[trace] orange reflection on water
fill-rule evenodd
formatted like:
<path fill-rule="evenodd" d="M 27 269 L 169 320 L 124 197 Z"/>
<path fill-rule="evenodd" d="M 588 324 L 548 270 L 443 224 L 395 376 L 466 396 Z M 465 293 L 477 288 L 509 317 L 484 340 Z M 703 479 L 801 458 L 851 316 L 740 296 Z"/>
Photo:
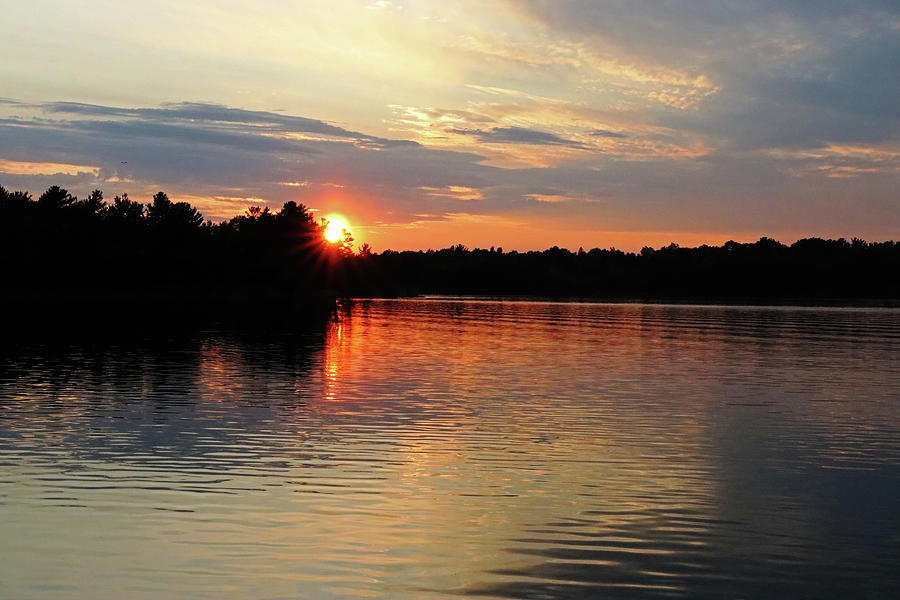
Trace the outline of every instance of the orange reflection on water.
<path fill-rule="evenodd" d="M 825 552 L 827 567 L 840 547 L 816 536 L 841 516 L 809 491 L 840 482 L 825 467 L 883 468 L 896 462 L 896 368 L 896 316 L 817 310 L 405 300 L 358 302 L 312 336 L 277 331 L 263 337 L 219 333 L 147 346 L 76 349 L 48 360 L 43 351 L 17 355 L 1 382 L 0 447 L 3 451 L 0 497 L 16 511 L 7 537 L 27 541 L 0 554 L 14 590 L 50 577 L 87 597 L 121 597 L 122 574 L 158 597 L 179 597 L 203 589 L 227 590 L 223 597 L 269 596 L 446 598 L 456 592 L 493 597 L 524 597 L 519 585 L 555 587 L 569 581 L 578 593 L 593 585 L 665 590 L 691 596 L 684 587 L 709 575 L 720 583 L 730 560 L 783 555 L 785 564 L 743 562 L 730 576 L 767 578 L 776 566 L 788 578 L 805 552 Z M 890 574 L 875 547 L 863 560 Z"/>
<path fill-rule="evenodd" d="M 340 312 L 328 326 L 324 351 L 322 355 L 322 370 L 323 378 L 322 399 L 330 403 L 340 403 L 341 407 L 338 412 L 352 411 L 354 406 L 360 404 L 361 397 L 353 392 L 352 380 L 358 375 L 355 363 L 359 360 L 364 360 L 367 354 L 366 345 L 373 343 L 367 334 L 368 329 L 365 325 L 354 321 L 346 310 Z M 331 407 L 328 411 L 336 410 Z"/>
<path fill-rule="evenodd" d="M 232 401 L 239 396 L 242 378 L 246 372 L 246 367 L 240 355 L 229 351 L 222 341 L 212 338 L 200 344 L 197 369 L 197 379 L 203 398 L 217 402 Z"/>
<path fill-rule="evenodd" d="M 337 380 L 341 370 L 341 364 L 346 355 L 343 345 L 343 327 L 342 322 L 338 321 L 334 323 L 330 329 L 325 352 L 324 365 L 324 399 L 328 401 L 334 401 L 336 398 Z"/>

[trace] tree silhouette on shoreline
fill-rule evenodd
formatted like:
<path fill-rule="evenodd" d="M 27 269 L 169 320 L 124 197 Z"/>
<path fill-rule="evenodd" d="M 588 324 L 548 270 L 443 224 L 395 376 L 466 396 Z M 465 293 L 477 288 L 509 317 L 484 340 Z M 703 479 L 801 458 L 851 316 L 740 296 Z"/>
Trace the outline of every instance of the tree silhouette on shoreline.
<path fill-rule="evenodd" d="M 212 224 L 187 202 L 174 202 L 161 191 L 146 205 L 121 194 L 108 203 L 98 189 L 81 200 L 59 186 L 52 186 L 35 199 L 28 193 L 0 188 L 0 266 L 8 297 L 27 292 L 42 299 L 59 298 L 61 303 L 78 292 L 102 297 L 106 292 L 168 293 L 167 299 L 198 297 L 198 304 L 229 298 L 239 304 L 281 297 L 393 296 L 425 293 L 631 299 L 757 300 L 900 299 L 900 243 L 806 238 L 787 246 L 766 236 L 753 243 L 727 242 L 721 246 L 644 248 L 638 253 L 596 248 L 574 252 L 555 246 L 544 251 L 504 252 L 502 248 L 469 249 L 460 244 L 440 250 L 373 253 L 366 243 L 354 254 L 349 231 L 335 244 L 324 240 L 325 221 L 317 222 L 312 212 L 302 204 L 287 201 L 279 211 L 256 205 L 228 220 Z"/>
<path fill-rule="evenodd" d="M 796 301 L 900 300 L 900 245 L 892 241 L 871 243 L 860 240 L 806 238 L 788 246 L 767 237 L 752 243 L 727 242 L 721 246 L 683 248 L 675 244 L 655 249 L 645 246 L 638 254 L 612 249 L 570 250 L 554 247 L 543 251 L 505 252 L 501 249 L 468 249 L 460 245 L 441 250 L 393 252 L 385 251 L 368 259 L 372 264 L 360 293 L 377 295 L 399 290 L 404 293 L 595 298 L 634 300 L 753 302 Z"/>
<path fill-rule="evenodd" d="M 11 192 L 0 186 L 0 272 L 5 292 L 0 300 L 25 311 L 52 309 L 66 311 L 77 305 L 79 311 L 96 306 L 109 311 L 121 304 L 142 306 L 143 318 L 150 312 L 186 310 L 240 310 L 251 307 L 257 310 L 280 310 L 279 306 L 324 306 L 341 291 L 334 289 L 345 258 L 352 253 L 346 243 L 328 244 L 323 237 L 323 226 L 306 206 L 289 201 L 278 212 L 251 206 L 246 213 L 220 223 L 205 222 L 200 212 L 187 202 L 174 202 L 161 191 L 146 205 L 122 194 L 109 203 L 98 189 L 81 200 L 59 186 L 52 186 L 35 200 L 27 192 Z"/>

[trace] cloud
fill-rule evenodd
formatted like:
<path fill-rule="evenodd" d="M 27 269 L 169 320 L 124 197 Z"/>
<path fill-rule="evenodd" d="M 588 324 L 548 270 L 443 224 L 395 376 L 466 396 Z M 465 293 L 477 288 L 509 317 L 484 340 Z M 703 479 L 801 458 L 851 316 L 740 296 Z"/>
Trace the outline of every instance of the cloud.
<path fill-rule="evenodd" d="M 519 68 L 547 71 L 557 78 L 573 79 L 582 87 L 602 90 L 608 95 L 615 95 L 622 99 L 639 97 L 644 100 L 684 109 L 696 108 L 700 101 L 716 92 L 719 88 L 705 73 L 687 70 L 649 61 L 635 55 L 622 54 L 623 47 L 610 47 L 600 44 L 550 35 L 545 31 L 537 30 L 536 35 L 520 36 L 511 39 L 504 33 L 479 36 L 465 36 L 454 44 L 454 49 L 475 54 L 480 60 L 508 62 Z M 501 90 L 494 86 L 480 86 L 472 85 L 473 89 Z"/>
<path fill-rule="evenodd" d="M 666 111 L 647 106 L 659 126 L 710 137 L 722 148 L 743 150 L 827 145 L 834 142 L 882 143 L 900 135 L 900 41 L 895 24 L 900 21 L 900 6 L 895 1 L 851 2 L 807 2 L 803 0 L 698 0 L 689 2 L 635 2 L 628 0 L 516 0 L 513 10 L 526 22 L 572 44 L 582 44 L 598 57 L 612 51 L 623 62 L 643 65 L 640 71 L 668 73 L 671 69 L 704 75 L 715 87 L 715 93 L 707 95 L 703 86 L 679 89 L 678 80 L 670 77 L 671 84 L 644 89 L 635 86 L 623 89 L 625 96 L 650 97 L 673 106 L 695 106 L 695 110 Z"/>
<path fill-rule="evenodd" d="M 59 103 L 37 105 L 37 117 L 0 119 L 0 181 L 5 187 L 37 191 L 58 183 L 81 195 L 98 186 L 110 196 L 124 191 L 139 199 L 161 189 L 197 204 L 208 218 L 226 218 L 259 201 L 276 208 L 289 199 L 350 216 L 362 228 L 374 223 L 411 224 L 425 237 L 431 222 L 445 221 L 459 214 L 479 215 L 484 222 L 528 222 L 552 244 L 554 232 L 586 230 L 682 231 L 751 231 L 766 235 L 793 228 L 816 234 L 831 231 L 871 237 L 900 225 L 895 189 L 898 151 L 896 144 L 830 144 L 826 152 L 809 148 L 726 151 L 696 146 L 677 129 L 651 125 L 636 118 L 568 104 L 544 102 L 518 105 L 515 121 L 554 119 L 563 134 L 501 121 L 510 105 L 483 104 L 469 110 L 409 109 L 446 136 L 454 136 L 456 146 L 432 147 L 401 139 L 390 140 L 303 117 L 201 104 L 167 105 L 154 109 Z M 509 152 L 548 152 L 565 158 L 553 163 L 506 167 L 485 162 L 489 147 Z M 514 248 L 508 239 L 497 242 Z"/>
<path fill-rule="evenodd" d="M 95 176 L 99 176 L 99 169 L 95 167 L 80 165 L 58 163 L 23 161 L 13 161 L 0 158 L 0 173 L 15 175 L 70 175 L 91 174 Z"/>
<path fill-rule="evenodd" d="M 454 133 L 476 137 L 479 141 L 487 143 L 545 145 L 562 146 L 581 149 L 585 148 L 584 144 L 563 138 L 555 134 L 522 127 L 495 127 L 488 130 L 466 129 L 454 129 L 448 130 Z"/>
<path fill-rule="evenodd" d="M 459 200 L 481 200 L 484 198 L 483 194 L 479 189 L 463 186 L 448 186 L 441 188 L 437 188 L 425 186 L 418 188 L 428 196 L 433 197 L 453 198 Z"/>
<path fill-rule="evenodd" d="M 896 188 L 900 139 L 900 5 L 894 0 L 811 2 L 807 0 L 481 0 L 386 2 L 347 0 L 312 1 L 294 7 L 263 0 L 263 9 L 235 4 L 211 11 L 205 3 L 163 2 L 173 10 L 142 11 L 138 29 L 130 3 L 112 3 L 101 20 L 70 2 L 47 0 L 48 10 L 8 7 L 17 31 L 0 39 L 0 54 L 7 58 L 0 82 L 21 98 L 0 100 L 0 177 L 4 186 L 38 190 L 54 182 L 81 193 L 93 187 L 139 195 L 160 189 L 197 201 L 209 217 L 229 217 L 244 199 L 262 198 L 273 208 L 290 199 L 343 214 L 352 208 L 356 222 L 414 223 L 425 213 L 444 223 L 450 214 L 475 214 L 533 224 L 549 237 L 576 229 L 661 231 L 748 230 L 767 235 L 775 228 L 871 236 L 900 227 Z M 201 97 L 212 102 L 170 102 Z"/>
<path fill-rule="evenodd" d="M 41 112 L 58 118 L 0 118 L 0 136 L 4 141 L 0 174 L 4 184 L 36 189 L 54 182 L 49 174 L 53 163 L 65 166 L 55 170 L 76 175 L 71 158 L 77 156 L 93 176 L 93 180 L 65 178 L 68 185 L 137 192 L 163 188 L 183 197 L 208 198 L 198 202 L 209 218 L 231 217 L 235 211 L 222 198 L 266 198 L 274 207 L 289 199 L 313 200 L 343 187 L 388 202 L 401 215 L 420 210 L 421 186 L 456 191 L 482 184 L 493 168 L 480 165 L 481 155 L 426 149 L 413 141 L 388 139 L 340 128 L 314 119 L 195 103 L 168 105 L 158 109 L 113 107 L 68 103 L 39 104 Z M 443 197 L 443 202 L 474 195 L 475 191 Z"/>
<path fill-rule="evenodd" d="M 626 159 L 633 160 L 651 160 L 664 157 L 675 159 L 693 158 L 709 153 L 711 144 L 706 134 L 652 123 L 655 117 L 649 112 L 627 108 L 604 109 L 553 98 L 535 96 L 506 89 L 481 90 L 488 96 L 502 101 L 473 101 L 463 110 L 394 106 L 396 116 L 391 122 L 394 131 L 431 147 L 466 149 L 482 154 L 488 164 L 509 168 L 528 166 L 546 167 L 573 161 Z M 538 131 L 537 137 L 519 130 L 523 129 Z M 547 138 L 542 134 L 552 134 L 557 139 Z"/>
<path fill-rule="evenodd" d="M 623 139 L 627 138 L 629 136 L 627 134 L 620 132 L 611 131 L 602 129 L 595 129 L 591 131 L 590 130 L 589 135 L 596 137 L 606 138 Z"/>
<path fill-rule="evenodd" d="M 128 119 L 130 123 L 137 123 L 147 128 L 154 124 L 158 127 L 181 127 L 197 131 L 189 125 L 200 121 L 206 127 L 217 124 L 224 128 L 246 133 L 251 126 L 254 131 L 272 134 L 317 134 L 339 140 L 351 140 L 363 144 L 379 147 L 417 144 L 407 140 L 394 140 L 368 135 L 338 127 L 316 119 L 285 115 L 273 112 L 244 110 L 211 103 L 182 102 L 165 104 L 159 108 L 122 108 L 70 102 L 49 102 L 37 106 L 48 114 L 74 114 L 95 117 L 114 117 Z"/>

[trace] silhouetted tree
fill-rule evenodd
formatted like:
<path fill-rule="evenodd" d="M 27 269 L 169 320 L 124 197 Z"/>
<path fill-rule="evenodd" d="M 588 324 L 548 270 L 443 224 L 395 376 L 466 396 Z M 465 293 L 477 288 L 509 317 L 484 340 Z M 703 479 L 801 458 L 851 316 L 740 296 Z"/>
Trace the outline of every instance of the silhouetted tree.
<path fill-rule="evenodd" d="M 106 216 L 112 223 L 136 225 L 140 224 L 145 214 L 145 208 L 143 204 L 129 199 L 128 194 L 125 193 L 120 196 L 115 196 L 113 204 L 107 209 Z"/>
<path fill-rule="evenodd" d="M 108 205 L 98 189 L 81 201 L 60 186 L 52 186 L 35 200 L 26 192 L 11 192 L 0 185 L 0 273 L 8 289 L 42 290 L 40 297 L 63 298 L 70 290 L 176 290 L 183 296 L 202 292 L 207 297 L 239 291 L 247 298 L 323 294 L 384 295 L 425 293 L 537 295 L 613 298 L 741 300 L 873 298 L 900 299 L 900 243 L 806 238 L 788 246 L 766 236 L 753 243 L 727 242 L 720 246 L 642 248 L 638 254 L 611 249 L 570 250 L 555 246 L 541 252 L 505 252 L 501 249 L 469 249 L 461 243 L 441 250 L 373 253 L 366 243 L 354 255 L 349 232 L 336 244 L 325 243 L 322 224 L 305 205 L 288 202 L 277 212 L 256 205 L 226 222 L 204 224 L 202 214 L 187 202 L 172 202 L 164 192 L 157 193 L 147 207 L 123 194 Z"/>
<path fill-rule="evenodd" d="M 77 200 L 71 205 L 84 216 L 92 217 L 101 215 L 106 209 L 107 205 L 103 198 L 103 193 L 99 190 L 93 190 L 89 196 L 83 200 Z"/>
<path fill-rule="evenodd" d="M 340 256 L 345 257 L 353 256 L 354 254 L 352 247 L 354 239 L 349 231 L 343 229 L 340 237 L 336 242 L 332 242 L 332 245 Z"/>
<path fill-rule="evenodd" d="M 17 210 L 27 205 L 31 202 L 31 196 L 26 192 L 19 191 L 11 192 L 0 186 L 0 210 L 4 211 L 9 210 Z"/>
<path fill-rule="evenodd" d="M 203 216 L 197 209 L 186 202 L 172 202 L 165 193 L 161 191 L 154 195 L 151 203 L 147 209 L 147 218 L 151 225 L 160 227 L 187 230 L 199 228 L 203 223 Z"/>
<path fill-rule="evenodd" d="M 787 246 L 767 237 L 746 245 L 732 240 L 719 247 L 680 248 L 676 243 L 656 249 L 645 247 L 638 253 L 626 253 L 615 249 L 572 252 L 556 246 L 542 252 L 504 253 L 455 246 L 442 250 L 396 252 L 388 250 L 367 259 L 367 269 L 357 270 L 356 293 L 374 295 L 422 293 L 564 296 L 609 298 L 766 301 L 780 299 L 900 298 L 900 243 L 808 239 Z"/>
<path fill-rule="evenodd" d="M 70 207 L 76 202 L 77 198 L 73 196 L 65 189 L 55 185 L 47 189 L 38 199 L 38 205 L 45 209 L 52 210 L 57 210 Z"/>

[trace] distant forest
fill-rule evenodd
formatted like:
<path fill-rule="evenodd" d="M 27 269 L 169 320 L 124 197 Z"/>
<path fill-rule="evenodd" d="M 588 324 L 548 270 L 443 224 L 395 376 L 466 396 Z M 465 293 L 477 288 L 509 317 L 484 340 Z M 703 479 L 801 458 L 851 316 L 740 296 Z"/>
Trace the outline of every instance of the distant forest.
<path fill-rule="evenodd" d="M 874 243 L 859 240 L 806 238 L 788 246 L 765 237 L 754 243 L 727 242 L 721 246 L 643 248 L 638 254 L 609 249 L 571 251 L 557 247 L 533 252 L 505 252 L 500 248 L 470 250 L 461 245 L 441 250 L 372 253 L 366 245 L 354 253 L 349 232 L 337 244 L 324 241 L 324 226 L 305 205 L 288 202 L 278 212 L 251 206 L 246 213 L 219 223 L 206 222 L 198 210 L 186 202 L 173 202 L 161 191 L 147 205 L 122 195 L 108 202 L 98 189 L 82 200 L 55 185 L 35 199 L 27 192 L 11 192 L 0 186 L 0 267 L 5 288 L 4 299 L 54 308 L 75 306 L 91 319 L 90 310 L 102 311 L 111 304 L 143 311 L 143 315 L 172 306 L 204 310 L 211 304 L 237 310 L 252 306 L 270 311 L 285 310 L 284 302 L 327 302 L 341 296 L 387 296 L 431 294 L 595 298 L 621 300 L 760 302 L 857 302 L 894 303 L 900 299 L 900 244 L 891 241 Z"/>
<path fill-rule="evenodd" d="M 372 257 L 371 266 L 362 272 L 368 278 L 356 289 L 356 295 L 407 294 L 444 294 L 599 299 L 637 301 L 755 303 L 896 304 L 900 297 L 900 244 L 893 242 L 871 243 L 855 238 L 851 241 L 804 238 L 789 246 L 765 237 L 753 243 L 727 242 L 721 246 L 680 247 L 675 244 L 656 249 L 646 247 L 636 254 L 608 248 L 574 252 L 556 247 L 542 251 L 506 252 L 499 248 L 470 250 L 461 246 L 436 251 L 400 252 L 386 251 Z"/>

